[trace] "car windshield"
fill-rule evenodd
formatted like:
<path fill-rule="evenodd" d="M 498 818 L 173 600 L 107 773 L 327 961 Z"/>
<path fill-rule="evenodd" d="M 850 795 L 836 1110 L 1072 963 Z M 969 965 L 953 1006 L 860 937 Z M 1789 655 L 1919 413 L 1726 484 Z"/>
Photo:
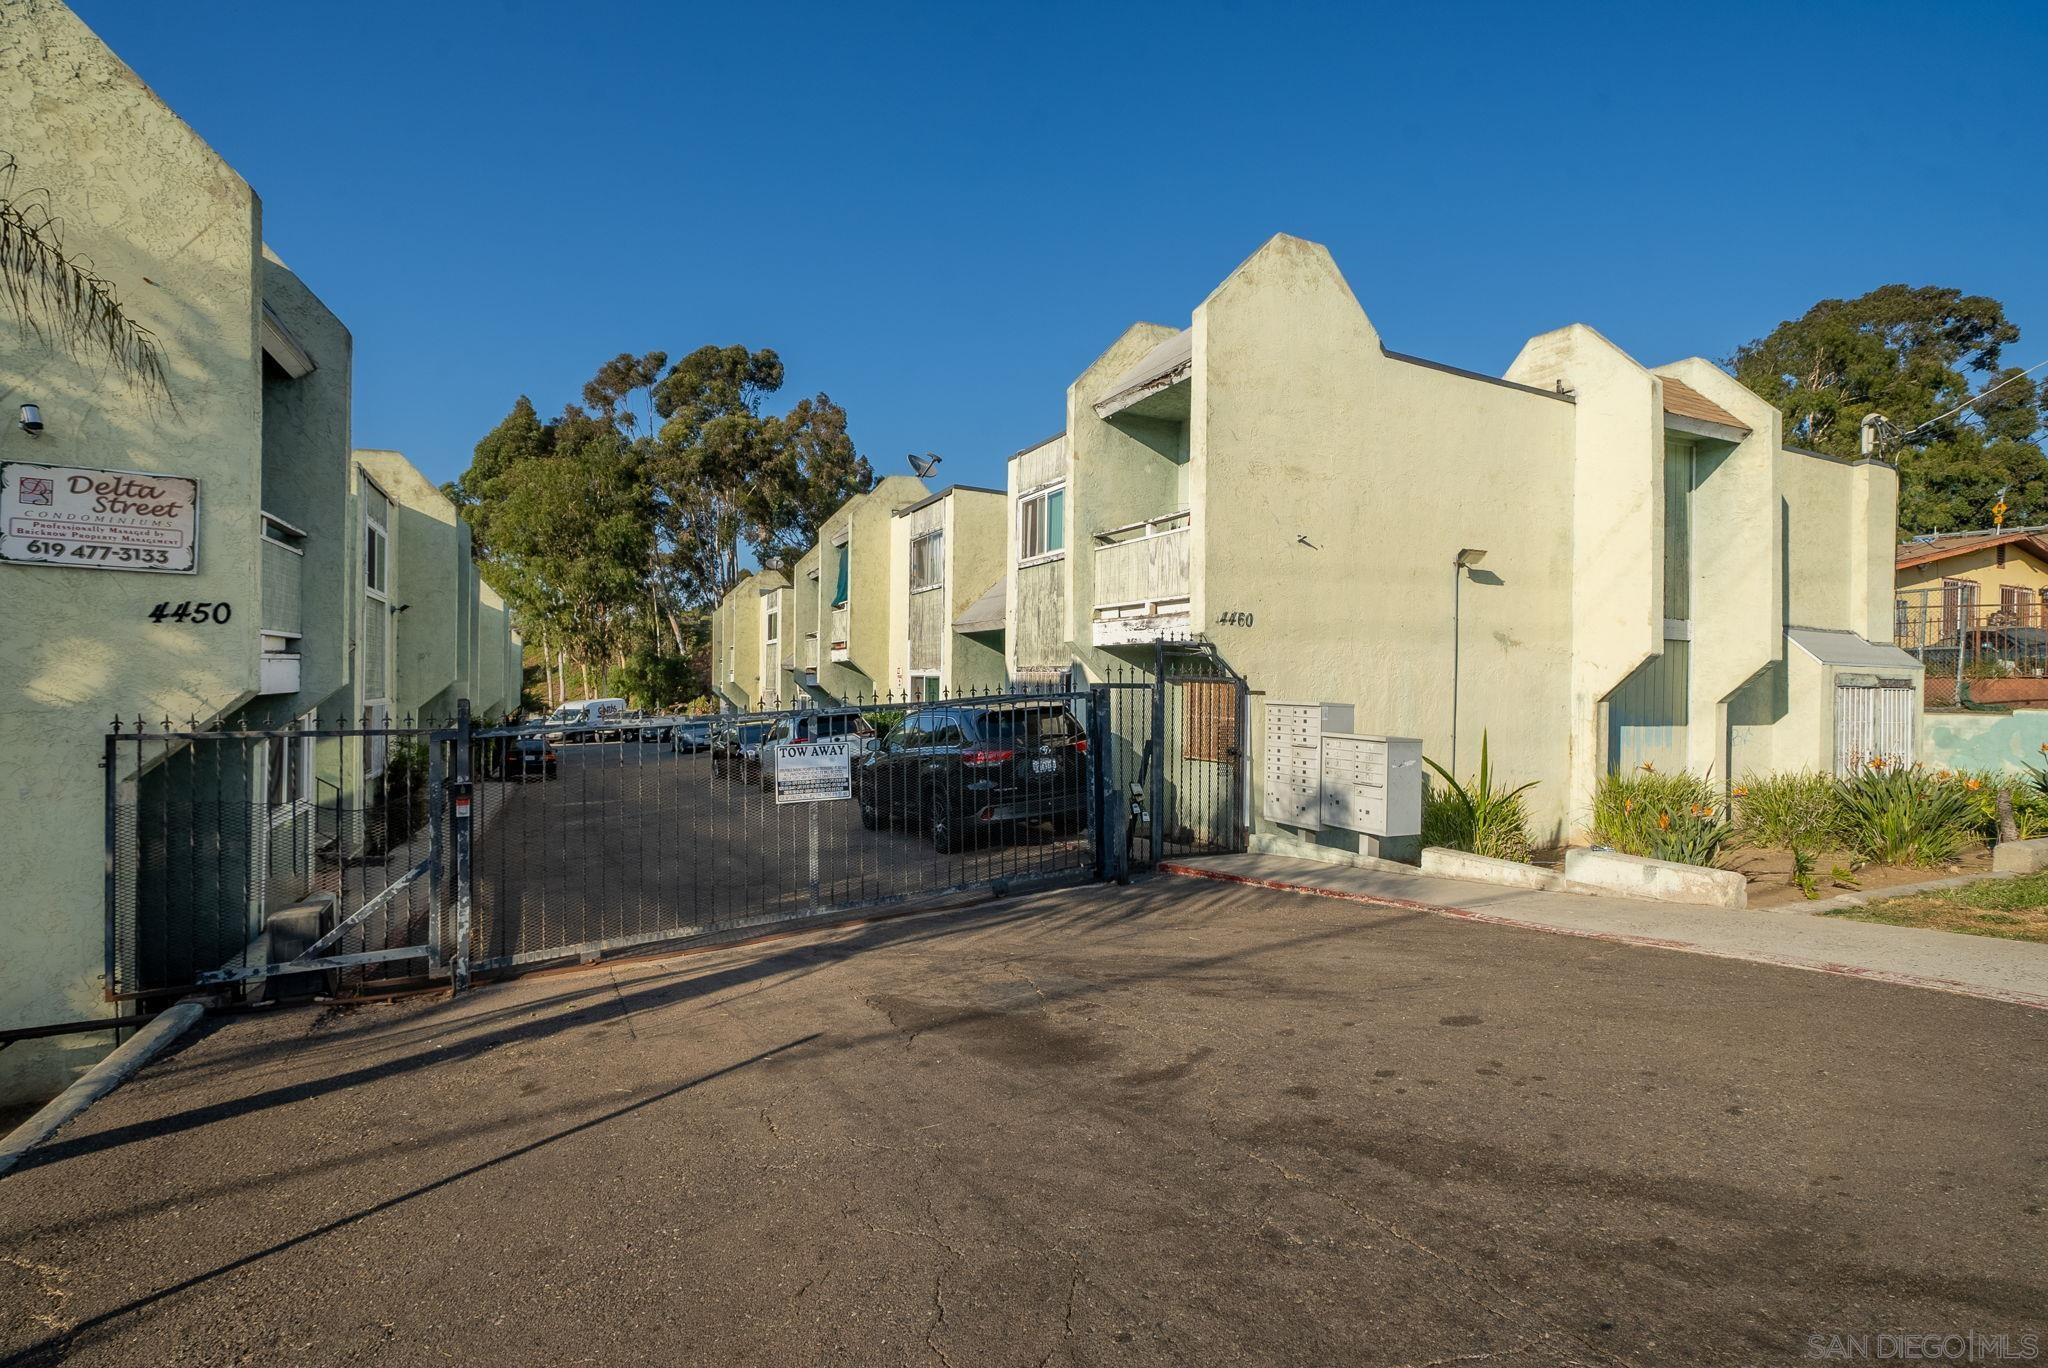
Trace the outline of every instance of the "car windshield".
<path fill-rule="evenodd" d="M 573 721 L 582 719 L 583 708 L 579 705 L 567 705 L 559 708 L 549 716 L 549 721 Z"/>
<path fill-rule="evenodd" d="M 737 729 L 738 739 L 743 744 L 752 744 L 760 742 L 768 731 L 771 725 L 766 723 L 744 724 Z"/>
<path fill-rule="evenodd" d="M 1024 708 L 991 710 L 981 715 L 978 728 L 985 740 L 1000 743 L 1010 743 L 1068 739 L 1081 734 L 1078 725 L 1067 709 L 1061 708 Z"/>

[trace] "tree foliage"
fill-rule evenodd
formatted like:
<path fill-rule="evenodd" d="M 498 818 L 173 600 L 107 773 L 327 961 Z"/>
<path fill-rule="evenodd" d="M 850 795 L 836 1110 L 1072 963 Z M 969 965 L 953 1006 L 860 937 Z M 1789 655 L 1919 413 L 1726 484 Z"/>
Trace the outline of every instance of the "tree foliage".
<path fill-rule="evenodd" d="M 1998 300 L 1944 287 L 1885 285 L 1852 300 L 1822 300 L 1805 314 L 1738 348 L 1727 363 L 1740 380 L 1781 409 L 1787 443 L 1849 458 L 1858 454 L 1862 419 L 1881 413 L 1902 436 L 1895 451 L 1900 471 L 1900 531 L 1904 534 L 1990 526 L 1992 506 L 2004 488 L 2012 526 L 2048 521 L 2048 464 L 2043 454 L 2040 386 L 2003 363 L 2004 351 L 2020 338 Z"/>
<path fill-rule="evenodd" d="M 705 614 L 738 580 L 742 547 L 750 547 L 764 565 L 788 562 L 810 547 L 823 520 L 847 498 L 872 486 L 873 472 L 848 435 L 846 412 L 823 394 L 799 401 L 785 414 L 763 414 L 764 400 L 783 385 L 783 365 L 773 350 L 705 346 L 670 365 L 666 352 L 623 353 L 604 363 L 560 416 L 545 422 L 525 395 L 475 447 L 471 466 L 447 490 L 471 524 L 486 576 L 514 605 L 555 669 L 573 661 L 587 679 L 620 688 L 639 701 L 664 704 L 703 690 L 708 673 Z"/>

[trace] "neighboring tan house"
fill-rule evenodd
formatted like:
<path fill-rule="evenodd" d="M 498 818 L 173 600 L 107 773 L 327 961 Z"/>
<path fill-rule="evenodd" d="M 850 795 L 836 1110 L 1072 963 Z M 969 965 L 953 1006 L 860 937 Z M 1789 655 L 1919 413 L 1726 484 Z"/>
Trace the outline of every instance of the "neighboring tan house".
<path fill-rule="evenodd" d="M 1877 461 L 1840 461 L 1784 447 L 1777 409 L 1701 358 L 1647 369 L 1580 324 L 1532 339 L 1501 379 L 1389 351 L 1322 246 L 1279 235 L 1248 259 L 1196 308 L 1186 328 L 1134 325 L 1069 386 L 1065 435 L 1012 457 L 1007 656 L 1019 683 L 1068 667 L 1089 680 L 1151 659 L 1157 642 L 1202 637 L 1265 698 L 1352 704 L 1359 732 L 1422 738 L 1427 756 L 1470 774 L 1485 734 L 1497 775 L 1538 784 L 1526 799 L 1540 837 L 1582 828 L 1600 774 L 1641 764 L 1713 775 L 1834 763 L 1839 689 L 1918 681 L 1917 664 L 1890 646 L 1896 471 Z M 1846 747 L 1913 753 L 1906 737 L 1848 736 Z M 1285 830 L 1259 819 L 1269 837 L 1341 842 L 1345 836 Z M 1262 712 L 1255 705 L 1251 745 L 1262 744 Z"/>
<path fill-rule="evenodd" d="M 815 693 L 823 701 L 846 703 L 878 699 L 889 692 L 889 672 L 893 661 L 891 583 L 892 514 L 925 498 L 928 490 L 915 476 L 885 476 L 871 489 L 850 499 L 824 521 L 819 531 L 816 620 L 819 624 L 820 655 Z"/>
<path fill-rule="evenodd" d="M 889 592 L 893 615 L 886 692 L 893 697 L 926 701 L 1001 688 L 1005 681 L 1000 614 L 993 623 L 994 637 L 986 623 L 962 631 L 956 620 L 989 597 L 1001 608 L 1006 502 L 1003 491 L 955 485 L 896 511 L 893 518 Z"/>
<path fill-rule="evenodd" d="M 230 935 L 308 889 L 319 763 L 311 737 L 216 747 L 204 763 L 183 741 L 108 746 L 110 723 L 276 731 L 351 714 L 358 690 L 358 466 L 350 454 L 350 332 L 264 243 L 262 207 L 252 188 L 61 3 L 0 0 L 0 143 L 16 163 L 16 188 L 44 195 L 72 257 L 86 260 L 160 352 L 167 394 L 91 349 L 55 345 L 0 303 L 0 391 L 9 397 L 0 450 L 15 525 L 46 506 L 65 530 L 0 540 L 0 591 L 10 632 L 0 667 L 0 743 L 17 778 L 0 793 L 0 860 L 14 881 L 0 909 L 0 1028 L 52 1024 L 110 1015 L 108 967 L 139 968 L 145 982 L 152 920 L 215 916 Z M 50 1097 L 105 1053 L 113 1037 L 87 1033 L 24 1041 L 0 1053 L 0 1104 Z M 22 404 L 37 406 L 40 431 L 14 421 Z M 96 511 L 68 507 L 71 498 L 119 500 Z M 440 563 L 429 572 L 451 587 L 461 569 Z M 202 784 L 217 812 L 193 817 Z M 109 793 L 123 818 L 108 832 Z"/>
<path fill-rule="evenodd" d="M 2048 528 L 2013 528 L 1926 535 L 1900 544 L 1895 550 L 1894 631 L 1896 643 L 1924 661 L 1929 705 L 1955 703 L 1960 682 L 1973 703 L 2048 704 L 2048 573 Z"/>
<path fill-rule="evenodd" d="M 1895 607 L 1901 646 L 1927 645 L 1951 636 L 1966 619 L 1974 624 L 1996 616 L 2002 625 L 2048 627 L 2048 538 L 2040 528 L 1929 534 L 1900 544 L 1895 551 Z"/>

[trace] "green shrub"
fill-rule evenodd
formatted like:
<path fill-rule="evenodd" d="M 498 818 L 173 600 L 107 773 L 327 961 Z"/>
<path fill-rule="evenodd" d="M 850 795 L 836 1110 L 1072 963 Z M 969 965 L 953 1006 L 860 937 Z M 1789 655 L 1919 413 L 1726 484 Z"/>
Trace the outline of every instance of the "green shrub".
<path fill-rule="evenodd" d="M 1443 790 L 1431 783 L 1424 797 L 1423 844 L 1525 863 L 1529 858 L 1529 841 L 1522 795 L 1536 785 L 1532 782 L 1510 789 L 1497 785 L 1491 768 L 1487 736 L 1483 732 L 1478 773 L 1469 785 L 1460 784 L 1446 769 L 1425 757 L 1425 762 L 1443 779 Z"/>
<path fill-rule="evenodd" d="M 1876 763 L 1840 783 L 1843 839 L 1850 848 L 1874 862 L 1925 866 L 1946 863 L 1980 838 L 1981 808 L 1977 795 L 1989 789 L 1974 777 L 1939 776 L 1913 766 L 1887 766 Z"/>
<path fill-rule="evenodd" d="M 1840 816 L 1839 784 L 1831 775 L 1809 772 L 1764 776 L 1747 775 L 1732 789 L 1735 834 L 1740 841 L 1760 847 L 1792 850 L 1825 848 L 1838 839 Z"/>
<path fill-rule="evenodd" d="M 1663 773 L 1646 766 L 1630 772 L 1605 776 L 1596 787 L 1592 827 L 1597 840 L 1621 853 L 1689 864 L 1712 865 L 1731 830 L 1707 780 L 1685 771 Z"/>

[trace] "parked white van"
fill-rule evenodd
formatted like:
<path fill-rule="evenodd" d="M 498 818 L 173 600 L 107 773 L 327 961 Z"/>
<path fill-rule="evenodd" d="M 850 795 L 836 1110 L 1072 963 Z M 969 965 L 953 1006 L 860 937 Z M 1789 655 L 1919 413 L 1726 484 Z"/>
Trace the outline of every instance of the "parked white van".
<path fill-rule="evenodd" d="M 621 734 L 627 708 L 625 700 L 620 698 L 567 701 L 546 718 L 540 729 L 550 741 L 569 742 L 616 738 Z"/>

